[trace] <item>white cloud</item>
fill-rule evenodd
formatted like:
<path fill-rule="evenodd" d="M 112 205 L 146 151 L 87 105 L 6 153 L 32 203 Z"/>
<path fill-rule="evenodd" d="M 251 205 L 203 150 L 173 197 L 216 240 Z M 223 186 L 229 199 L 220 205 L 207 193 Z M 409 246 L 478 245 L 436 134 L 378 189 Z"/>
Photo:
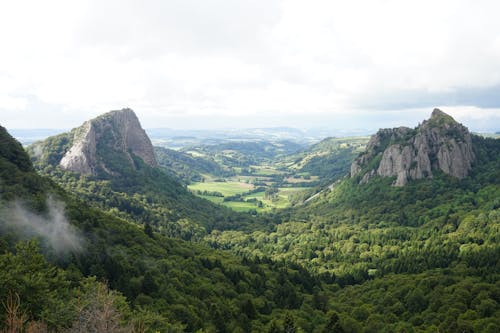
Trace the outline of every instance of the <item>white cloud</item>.
<path fill-rule="evenodd" d="M 242 126 L 259 125 L 259 120 L 279 122 L 260 125 L 281 125 L 295 117 L 307 126 L 307 115 L 324 115 L 324 122 L 351 113 L 363 127 L 363 115 L 372 108 L 398 110 L 416 108 L 432 108 L 433 104 L 456 107 L 465 104 L 462 112 L 475 114 L 467 119 L 496 117 L 496 109 L 484 110 L 484 105 L 500 108 L 500 98 L 489 94 L 487 103 L 482 101 L 485 95 L 482 90 L 500 87 L 500 22 L 497 18 L 500 6 L 497 1 L 451 1 L 360 0 L 348 1 L 313 0 L 206 1 L 196 0 L 162 1 L 48 1 L 3 2 L 0 6 L 0 112 L 6 127 L 67 127 L 78 126 L 81 120 L 109 110 L 129 106 L 145 118 L 144 126 L 175 126 L 180 118 L 192 117 L 193 126 L 223 126 L 226 117 L 242 118 Z M 464 92 L 468 96 L 464 104 L 460 96 Z M 404 119 L 405 114 L 400 112 L 394 116 Z"/>

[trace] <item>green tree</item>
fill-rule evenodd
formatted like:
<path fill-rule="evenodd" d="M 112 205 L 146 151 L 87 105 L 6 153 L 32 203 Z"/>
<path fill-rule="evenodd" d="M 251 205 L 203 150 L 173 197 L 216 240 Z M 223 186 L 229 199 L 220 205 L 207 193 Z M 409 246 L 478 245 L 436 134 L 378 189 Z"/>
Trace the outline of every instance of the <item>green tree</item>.
<path fill-rule="evenodd" d="M 285 315 L 284 324 L 284 333 L 295 333 L 297 332 L 297 328 L 295 324 L 295 322 L 292 316 L 288 313 Z"/>
<path fill-rule="evenodd" d="M 154 236 L 153 234 L 153 230 L 150 223 L 148 222 L 146 222 L 144 226 L 144 233 L 151 238 L 155 237 Z"/>
<path fill-rule="evenodd" d="M 345 332 L 342 326 L 341 327 L 340 319 L 337 313 L 332 311 L 329 315 L 328 322 L 324 328 L 323 327 L 322 333 L 343 333 Z"/>

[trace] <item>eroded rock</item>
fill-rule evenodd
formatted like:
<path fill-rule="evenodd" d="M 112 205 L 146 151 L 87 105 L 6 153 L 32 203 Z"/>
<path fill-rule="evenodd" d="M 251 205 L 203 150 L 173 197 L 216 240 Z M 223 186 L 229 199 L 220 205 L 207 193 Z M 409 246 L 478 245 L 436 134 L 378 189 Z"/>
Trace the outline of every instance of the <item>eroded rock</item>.
<path fill-rule="evenodd" d="M 439 169 L 445 173 L 460 179 L 466 177 L 471 169 L 475 157 L 473 152 L 471 136 L 467 128 L 457 122 L 450 116 L 438 109 L 434 109 L 430 118 L 414 129 L 403 127 L 391 129 L 381 129 L 371 139 L 367 146 L 366 152 L 362 154 L 351 164 L 351 177 L 363 172 L 360 182 L 364 183 L 376 175 L 384 177 L 396 177 L 394 186 L 404 186 L 410 180 L 432 177 L 434 171 Z"/>

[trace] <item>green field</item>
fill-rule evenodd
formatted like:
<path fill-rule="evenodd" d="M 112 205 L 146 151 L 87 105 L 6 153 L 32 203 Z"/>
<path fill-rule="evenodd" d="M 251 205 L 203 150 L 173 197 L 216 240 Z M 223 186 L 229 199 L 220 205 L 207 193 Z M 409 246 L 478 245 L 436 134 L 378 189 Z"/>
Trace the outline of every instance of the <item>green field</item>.
<path fill-rule="evenodd" d="M 266 166 L 253 166 L 250 168 L 254 169 L 254 170 L 253 174 L 257 176 L 271 176 L 283 173 L 279 171 L 272 167 Z"/>
<path fill-rule="evenodd" d="M 223 197 L 210 196 L 206 195 L 197 195 L 202 198 L 210 201 L 214 203 L 221 204 L 223 203 Z"/>
<path fill-rule="evenodd" d="M 219 192 L 226 196 L 230 196 L 232 195 L 244 193 L 254 188 L 254 186 L 250 184 L 232 181 L 225 182 L 205 182 L 195 183 L 188 185 L 189 189 L 194 192 L 199 191 Z"/>
<path fill-rule="evenodd" d="M 243 201 L 224 201 L 223 197 L 207 195 L 200 195 L 198 191 L 217 192 L 221 193 L 225 197 L 232 196 L 238 194 L 243 194 L 255 188 L 254 185 L 245 182 L 237 181 L 234 177 L 232 181 L 220 182 L 213 181 L 194 183 L 187 186 L 194 193 L 199 196 L 214 203 L 221 204 L 236 211 L 249 211 L 254 209 L 258 212 L 267 212 L 273 209 L 278 209 L 285 208 L 290 206 L 289 196 L 299 191 L 308 189 L 304 187 L 280 187 L 279 191 L 274 199 L 266 198 L 264 191 L 250 194 L 242 196 Z M 245 202 L 249 199 L 253 199 L 254 198 L 263 203 L 263 207 L 259 207 L 257 202 Z M 240 179 L 245 179 L 245 176 L 236 176 Z"/>

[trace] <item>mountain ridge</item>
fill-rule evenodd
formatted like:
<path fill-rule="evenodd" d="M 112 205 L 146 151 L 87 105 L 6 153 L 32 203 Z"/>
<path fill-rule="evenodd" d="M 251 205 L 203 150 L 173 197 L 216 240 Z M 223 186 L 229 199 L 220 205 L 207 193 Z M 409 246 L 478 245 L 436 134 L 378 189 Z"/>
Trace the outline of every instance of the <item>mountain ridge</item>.
<path fill-rule="evenodd" d="M 139 224 L 148 224 L 167 235 L 189 239 L 197 239 L 213 229 L 240 228 L 247 226 L 254 226 L 258 221 L 248 214 L 239 213 L 197 197 L 186 189 L 176 175 L 158 164 L 151 144 L 132 110 L 125 109 L 104 114 L 85 123 L 86 125 L 36 143 L 28 147 L 27 150 L 36 169 L 50 178 L 69 192 L 78 193 L 81 198 L 101 209 L 114 212 L 117 216 Z M 82 152 L 74 155 L 88 163 L 88 156 L 95 158 L 91 168 L 86 168 L 87 164 L 82 163 L 83 168 L 68 169 L 60 165 L 72 147 L 77 147 L 73 150 Z M 142 145 L 152 150 L 145 155 L 151 157 L 149 165 L 143 158 L 139 149 Z M 89 155 L 79 149 L 95 150 L 95 155 Z M 133 142 L 127 141 L 131 136 Z M 260 223 L 262 228 L 266 223 Z M 94 131 L 87 128 L 94 127 Z"/>
<path fill-rule="evenodd" d="M 459 179 L 465 178 L 471 169 L 475 158 L 472 146 L 471 135 L 467 128 L 439 109 L 434 109 L 429 120 L 424 121 L 414 129 L 403 127 L 388 129 L 381 129 L 370 139 L 365 152 L 358 156 L 351 165 L 351 177 L 360 177 L 360 183 L 366 183 L 375 176 L 388 177 L 396 177 L 394 186 L 404 186 L 411 180 L 433 177 L 433 172 L 440 171 Z"/>
<path fill-rule="evenodd" d="M 135 169 L 134 156 L 140 157 L 145 163 L 153 167 L 158 165 L 150 139 L 146 134 L 133 110 L 126 108 L 119 110 L 111 111 L 85 122 L 80 126 L 61 136 L 65 137 L 65 144 L 55 161 L 62 169 L 86 175 L 95 175 L 106 174 L 113 175 L 120 174 L 118 167 L 109 161 L 113 158 L 120 161 L 116 164 L 126 165 Z M 33 144 L 34 157 L 41 156 L 43 141 Z"/>

